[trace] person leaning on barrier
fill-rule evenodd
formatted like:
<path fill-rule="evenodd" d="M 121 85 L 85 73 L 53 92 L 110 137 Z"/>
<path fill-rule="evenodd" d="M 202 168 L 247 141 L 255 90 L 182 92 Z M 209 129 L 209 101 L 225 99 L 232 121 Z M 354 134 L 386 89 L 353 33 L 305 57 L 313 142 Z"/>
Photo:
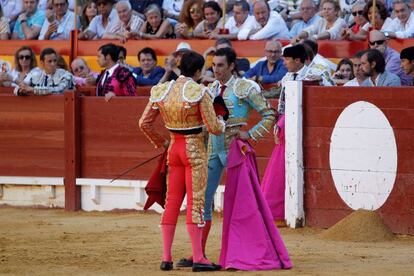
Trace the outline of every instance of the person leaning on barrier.
<path fill-rule="evenodd" d="M 73 73 L 74 77 L 73 76 L 74 82 L 77 86 L 91 85 L 95 85 L 96 83 L 97 78 L 99 74 L 95 72 L 92 72 L 91 70 L 84 59 L 79 57 L 75 59 L 74 59 L 71 64 L 71 69 Z"/>
<path fill-rule="evenodd" d="M 40 63 L 43 69 L 38 68 L 30 71 L 26 77 L 20 85 L 14 89 L 14 94 L 18 96 L 30 95 L 31 94 L 42 96 L 52 94 L 60 94 L 69 89 L 73 89 L 73 78 L 72 74 L 65 70 L 57 68 L 58 55 L 54 49 L 50 48 L 45 48 L 40 55 Z"/>

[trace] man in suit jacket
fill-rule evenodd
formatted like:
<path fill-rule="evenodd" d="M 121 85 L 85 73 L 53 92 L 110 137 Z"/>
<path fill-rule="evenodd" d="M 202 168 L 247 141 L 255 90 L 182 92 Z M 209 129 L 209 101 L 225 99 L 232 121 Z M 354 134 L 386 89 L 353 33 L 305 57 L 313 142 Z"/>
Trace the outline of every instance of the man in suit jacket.
<path fill-rule="evenodd" d="M 401 82 L 400 78 L 396 75 L 392 73 L 385 71 L 385 61 L 383 56 L 380 51 L 375 49 L 371 49 L 366 51 L 366 53 L 362 55 L 361 60 L 361 68 L 365 76 L 368 77 L 360 86 L 401 86 Z"/>

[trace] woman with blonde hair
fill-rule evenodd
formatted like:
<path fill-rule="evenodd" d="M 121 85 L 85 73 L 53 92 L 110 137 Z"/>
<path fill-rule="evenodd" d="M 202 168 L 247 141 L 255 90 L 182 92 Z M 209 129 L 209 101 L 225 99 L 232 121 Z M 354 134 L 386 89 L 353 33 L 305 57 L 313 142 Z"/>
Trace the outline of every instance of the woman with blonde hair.
<path fill-rule="evenodd" d="M 35 54 L 31 47 L 27 46 L 20 47 L 15 53 L 14 60 L 14 64 L 15 68 L 12 71 L 1 77 L 0 77 L 3 81 L 4 86 L 18 86 L 31 71 L 37 69 L 37 63 Z"/>

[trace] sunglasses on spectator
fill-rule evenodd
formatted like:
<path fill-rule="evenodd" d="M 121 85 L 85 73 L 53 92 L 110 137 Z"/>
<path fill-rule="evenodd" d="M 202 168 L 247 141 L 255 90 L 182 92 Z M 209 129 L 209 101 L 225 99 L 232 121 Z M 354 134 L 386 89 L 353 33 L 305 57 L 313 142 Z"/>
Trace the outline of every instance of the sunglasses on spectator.
<path fill-rule="evenodd" d="M 73 70 L 75 73 L 83 71 L 85 68 L 84 66 L 78 66 L 80 67 L 76 68 Z"/>
<path fill-rule="evenodd" d="M 30 60 L 31 58 L 31 56 L 29 55 L 20 55 L 18 56 L 19 60 L 25 60 L 23 59 L 27 60 Z"/>
<path fill-rule="evenodd" d="M 379 41 L 375 41 L 371 42 L 370 40 L 369 44 L 372 46 L 377 45 L 378 46 L 384 44 L 385 40 L 377 40 Z"/>
<path fill-rule="evenodd" d="M 190 13 L 196 13 L 196 12 L 200 13 L 202 11 L 199 9 L 192 8 L 191 10 L 190 8 Z"/>
<path fill-rule="evenodd" d="M 363 15 L 363 10 L 359 10 L 361 11 L 353 11 L 352 14 L 354 17 L 358 15 Z"/>

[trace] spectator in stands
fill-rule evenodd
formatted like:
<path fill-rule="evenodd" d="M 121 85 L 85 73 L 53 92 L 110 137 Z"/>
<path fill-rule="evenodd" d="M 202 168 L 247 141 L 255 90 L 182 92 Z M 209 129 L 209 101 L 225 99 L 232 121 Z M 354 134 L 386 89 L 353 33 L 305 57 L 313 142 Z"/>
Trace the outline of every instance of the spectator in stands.
<path fill-rule="evenodd" d="M 74 78 L 73 76 L 74 83 L 78 86 L 90 85 L 94 85 L 96 84 L 96 80 L 98 77 L 98 73 L 92 72 L 91 70 L 84 59 L 78 57 L 73 60 L 71 64 L 72 74 L 73 72 Z"/>
<path fill-rule="evenodd" d="M 393 10 L 396 16 L 392 21 L 390 28 L 384 31 L 384 33 L 387 38 L 397 38 L 401 39 L 412 38 L 414 37 L 414 12 L 411 11 L 410 5 L 402 0 L 393 1 Z"/>
<path fill-rule="evenodd" d="M 0 40 L 5 40 L 9 39 L 10 32 L 10 28 L 9 23 L 7 18 L 3 15 L 2 9 L 0 6 Z"/>
<path fill-rule="evenodd" d="M 282 59 L 281 60 L 282 52 L 282 46 L 279 41 L 271 40 L 266 43 L 265 48 L 265 52 L 266 60 L 258 63 L 244 74 L 244 77 L 251 79 L 259 83 L 266 84 L 279 82 L 283 78 L 287 72 L 287 70 Z"/>
<path fill-rule="evenodd" d="M 388 14 L 387 9 L 383 3 L 379 1 L 376 1 L 375 16 L 375 28 L 376 30 L 387 31 L 390 29 L 392 23 L 392 19 L 388 17 Z M 360 32 L 361 35 L 365 35 L 364 40 L 367 37 L 369 32 L 372 27 L 370 22 L 372 22 L 374 18 L 373 17 L 373 0 L 369 0 L 365 6 L 364 11 L 364 15 L 365 17 L 368 21 L 362 28 Z"/>
<path fill-rule="evenodd" d="M 11 39 L 19 39 L 26 40 L 37 39 L 40 33 L 40 31 L 46 18 L 45 11 L 38 10 L 37 5 L 38 7 L 38 0 L 23 0 L 23 4 L 24 10 L 18 17 L 12 34 Z"/>
<path fill-rule="evenodd" d="M 400 55 L 401 63 L 401 67 L 403 70 L 405 74 L 411 76 L 413 80 L 412 80 L 411 84 L 408 85 L 413 86 L 414 86 L 414 46 L 410 47 L 409 47 L 402 50 Z"/>
<path fill-rule="evenodd" d="M 411 0 L 411 9 L 414 10 L 414 0 Z"/>
<path fill-rule="evenodd" d="M 145 13 L 146 21 L 142 25 L 138 33 L 137 38 L 152 39 L 171 38 L 175 38 L 174 29 L 170 22 L 163 18 L 162 12 L 159 6 L 155 4 L 151 4 L 146 8 Z"/>
<path fill-rule="evenodd" d="M 221 38 L 217 40 L 216 39 L 215 46 L 208 48 L 203 54 L 204 59 L 207 60 L 208 55 L 214 55 L 217 50 L 224 48 L 232 48 L 233 50 L 232 44 L 230 40 L 226 38 Z M 236 76 L 240 77 L 244 75 L 246 71 L 250 70 L 250 62 L 245 58 L 236 58 L 235 67 L 235 71 L 233 72 Z M 207 83 L 214 82 L 215 78 L 212 66 L 206 69 L 206 65 L 204 65 L 202 76 L 202 82 Z"/>
<path fill-rule="evenodd" d="M 113 8 L 114 0 L 98 0 L 97 3 L 98 11 L 99 15 L 95 16 L 90 23 L 87 29 L 78 35 L 78 38 L 82 40 L 101 39 L 104 33 L 113 33 L 115 28 L 119 23 L 118 13 Z"/>
<path fill-rule="evenodd" d="M 223 27 L 222 16 L 222 10 L 217 2 L 211 1 L 209 2 L 205 2 L 203 6 L 203 16 L 204 20 L 199 23 L 193 31 L 194 37 L 208 39 L 218 33 L 219 29 Z"/>
<path fill-rule="evenodd" d="M 352 57 L 353 69 L 353 73 L 355 77 L 355 78 L 352 79 L 344 84 L 344 86 L 361 86 L 361 85 L 366 79 L 367 78 L 364 74 L 361 69 L 361 58 L 365 51 L 359 51 Z"/>
<path fill-rule="evenodd" d="M 164 16 L 172 20 L 172 24 L 174 21 L 174 23 L 178 21 L 176 20 L 179 20 L 179 14 L 183 7 L 184 0 L 163 0 L 162 3 L 162 8 Z"/>
<path fill-rule="evenodd" d="M 249 15 L 250 11 L 250 7 L 249 3 L 245 0 L 241 0 L 234 3 L 233 8 L 233 15 L 226 21 L 225 28 L 229 30 L 229 34 L 214 34 L 210 37 L 218 39 L 219 38 L 237 39 L 240 30 L 245 29 L 249 33 L 248 26 L 254 25 L 255 20 L 254 16 Z M 244 37 L 248 34 L 241 36 Z"/>
<path fill-rule="evenodd" d="M 364 40 L 366 39 L 366 35 L 361 35 L 360 32 L 363 26 L 367 23 L 367 19 L 364 16 L 364 12 L 365 2 L 361 1 L 357 1 L 352 7 L 352 9 L 351 13 L 353 17 L 354 23 L 351 27 L 342 29 L 341 34 L 342 39 L 355 40 Z"/>
<path fill-rule="evenodd" d="M 313 0 L 303 0 L 300 5 L 300 13 L 301 19 L 300 19 L 294 22 L 292 26 L 289 33 L 291 38 L 298 36 L 301 31 L 306 28 L 312 26 L 310 25 L 316 24 L 320 19 L 321 21 L 321 17 L 317 14 L 318 10 L 317 6 Z"/>
<path fill-rule="evenodd" d="M 9 81 L 9 85 L 14 86 L 18 86 L 31 71 L 32 70 L 37 67 L 37 63 L 35 54 L 31 48 L 27 46 L 22 46 L 24 47 L 19 48 L 15 53 L 14 61 L 15 67 L 8 75 L 7 81 Z M 2 74 L 4 73 L 0 73 L 0 75 Z M 0 79 L 1 81 L 1 76 Z"/>
<path fill-rule="evenodd" d="M 133 10 L 137 12 L 139 16 L 143 19 L 145 19 L 145 15 L 144 14 L 145 10 L 148 6 L 152 4 L 156 4 L 158 7 L 162 7 L 163 1 L 164 0 L 130 0 L 131 4 Z"/>
<path fill-rule="evenodd" d="M 75 14 L 71 11 L 68 10 L 68 0 L 52 0 L 51 3 L 55 9 L 53 11 L 49 10 L 46 12 L 46 16 L 47 20 L 44 21 L 41 31 L 40 30 L 39 40 L 68 40 L 70 37 L 70 32 L 75 28 L 74 21 Z M 80 26 L 80 22 L 81 21 L 77 20 L 77 28 L 81 27 Z"/>
<path fill-rule="evenodd" d="M 347 58 L 343 58 L 338 64 L 337 69 L 333 76 L 333 80 L 336 85 L 342 85 L 351 80 L 355 77 L 353 73 L 353 64 L 351 60 Z"/>
<path fill-rule="evenodd" d="M 57 67 L 58 55 L 54 49 L 50 48 L 45 48 L 40 55 L 40 62 L 42 69 L 35 69 L 30 71 L 22 82 L 14 91 L 15 95 L 20 96 L 33 94 L 42 96 L 52 94 L 60 94 L 69 89 L 73 88 L 73 75 L 67 71 Z"/>
<path fill-rule="evenodd" d="M 12 30 L 14 26 L 16 20 L 20 13 L 22 12 L 23 8 L 23 1 L 21 0 L 1 0 L 0 2 L 2 14 L 7 20 L 10 26 L 11 31 Z"/>
<path fill-rule="evenodd" d="M 102 39 L 118 39 L 122 42 L 126 42 L 126 40 L 131 39 L 139 39 L 138 32 L 139 34 L 140 29 L 144 22 L 136 13 L 133 13 L 130 2 L 127 0 L 121 0 L 116 3 L 115 8 L 118 14 L 119 20 L 115 27 L 109 32 L 104 32 Z"/>
<path fill-rule="evenodd" d="M 191 47 L 188 43 L 184 42 L 182 42 L 177 45 L 176 51 L 166 58 L 164 69 L 165 67 L 165 72 L 163 76 L 158 83 L 163 83 L 167 81 L 175 80 L 181 75 L 181 71 L 179 67 L 180 62 L 183 55 L 191 51 Z"/>
<path fill-rule="evenodd" d="M 151 48 L 147 47 L 138 52 L 138 60 L 140 63 L 140 67 L 134 68 L 133 73 L 135 80 L 136 85 L 143 86 L 151 86 L 156 85 L 163 76 L 165 72 L 165 70 L 157 65 L 157 57 L 155 51 Z"/>
<path fill-rule="evenodd" d="M 82 14 L 80 19 L 81 21 L 81 31 L 85 31 L 88 27 L 93 18 L 97 15 L 97 8 L 95 0 L 88 0 L 84 5 L 82 9 Z"/>
<path fill-rule="evenodd" d="M 381 52 L 376 49 L 369 49 L 362 55 L 361 60 L 361 67 L 362 71 L 367 78 L 360 86 L 400 86 L 401 84 L 400 78 L 396 75 L 385 70 L 385 61 L 383 56 Z"/>
<path fill-rule="evenodd" d="M 58 54 L 57 57 L 57 68 L 64 69 L 64 70 L 69 71 L 69 67 L 66 61 L 63 57 L 62 55 Z"/>
<path fill-rule="evenodd" d="M 132 72 L 134 68 L 130 65 L 126 63 L 127 54 L 127 50 L 126 48 L 122 46 L 118 46 L 118 52 L 119 50 L 118 59 L 118 63 L 122 66 L 126 68 L 130 71 Z"/>
<path fill-rule="evenodd" d="M 97 96 L 104 96 L 106 101 L 108 101 L 112 98 L 116 96 L 136 96 L 136 89 L 133 76 L 131 72 L 127 69 L 123 67 L 118 64 L 118 47 L 114 44 L 110 43 L 101 46 L 98 51 L 98 64 L 104 69 L 99 76 L 97 80 Z"/>
<path fill-rule="evenodd" d="M 339 17 L 340 8 L 338 2 L 334 0 L 324 0 L 322 3 L 322 20 L 318 21 L 317 23 L 306 28 L 293 40 L 298 41 L 305 38 L 311 37 L 316 40 L 323 40 L 328 39 L 333 40 L 337 40 L 341 39 L 341 30 L 347 27 L 346 23 L 343 19 Z"/>
<path fill-rule="evenodd" d="M 194 37 L 194 30 L 197 25 L 203 20 L 203 14 L 202 9 L 204 2 L 203 0 L 186 0 L 184 3 L 183 8 L 180 13 L 179 17 L 179 21 L 176 25 L 175 29 L 175 33 L 178 38 L 190 38 Z"/>
<path fill-rule="evenodd" d="M 385 60 L 385 67 L 386 71 L 396 74 L 401 80 L 401 85 L 409 85 L 411 82 L 411 77 L 404 74 L 403 70 L 401 69 L 401 65 L 400 54 L 395 50 L 389 47 L 388 46 L 387 39 L 383 33 L 377 30 L 370 31 L 369 40 L 369 44 L 371 49 L 377 49 L 382 53 Z"/>
<path fill-rule="evenodd" d="M 282 17 L 278 13 L 271 11 L 269 6 L 267 2 L 260 0 L 253 3 L 253 14 L 256 20 L 249 26 L 244 27 L 239 33 L 238 38 L 240 40 L 248 39 L 253 40 L 259 40 L 264 39 L 275 38 L 284 39 L 289 38 L 289 31 Z"/>

